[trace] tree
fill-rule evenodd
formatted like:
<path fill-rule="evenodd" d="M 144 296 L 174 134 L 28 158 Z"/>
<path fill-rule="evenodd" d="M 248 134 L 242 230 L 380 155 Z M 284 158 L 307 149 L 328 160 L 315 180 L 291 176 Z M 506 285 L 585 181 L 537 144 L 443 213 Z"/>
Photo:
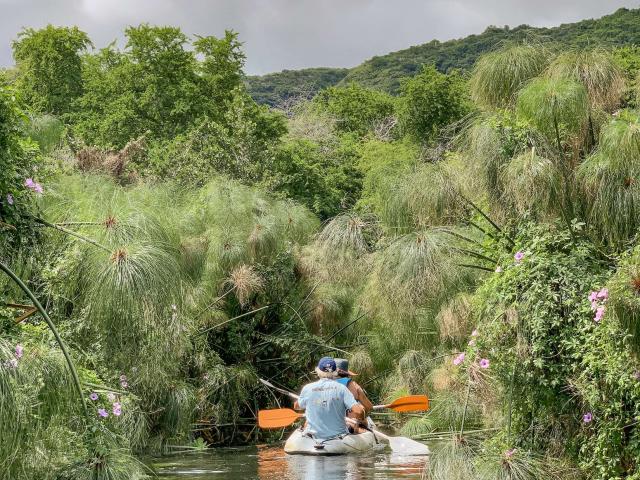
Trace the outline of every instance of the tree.
<path fill-rule="evenodd" d="M 413 78 L 406 81 L 402 86 L 402 93 L 399 110 L 400 122 L 403 132 L 421 141 L 428 141 L 436 135 L 439 129 L 460 119 L 468 113 L 471 108 L 464 80 L 457 72 L 447 75 L 438 72 L 434 66 L 426 66 L 420 74 Z"/>
<path fill-rule="evenodd" d="M 241 48 L 242 44 L 238 40 L 238 33 L 226 29 L 224 38 L 217 38 L 213 36 L 199 37 L 193 43 L 196 52 L 204 57 L 200 64 L 199 69 L 210 104 L 210 109 L 214 110 L 230 100 L 233 92 L 242 84 L 245 55 Z"/>
<path fill-rule="evenodd" d="M 343 136 L 338 144 L 331 147 L 303 138 L 294 138 L 282 144 L 276 151 L 271 161 L 263 170 L 263 184 L 273 191 L 281 193 L 304 205 L 323 219 L 329 218 L 352 206 L 359 196 L 361 188 L 361 176 L 355 167 L 355 147 L 349 136 Z"/>
<path fill-rule="evenodd" d="M 76 103 L 76 110 L 71 119 L 73 130 L 85 143 L 118 150 L 131 140 L 147 133 L 149 140 L 168 141 L 187 132 L 203 122 L 223 122 L 237 95 L 243 95 L 244 88 L 241 83 L 244 57 L 235 33 L 227 31 L 224 38 L 201 37 L 192 43 L 177 27 L 156 27 L 143 24 L 126 30 L 127 43 L 124 51 L 120 51 L 113 45 L 85 58 L 83 69 L 85 92 Z M 196 55 L 202 55 L 202 62 L 198 61 Z"/>
<path fill-rule="evenodd" d="M 351 84 L 346 87 L 331 87 L 320 92 L 315 99 L 318 106 L 336 118 L 337 129 L 342 132 L 355 132 L 362 136 L 369 131 L 381 120 L 393 115 L 395 102 L 394 98 L 387 94 L 365 88 L 357 84 Z"/>
<path fill-rule="evenodd" d="M 14 58 L 19 69 L 18 86 L 27 104 L 36 111 L 58 115 L 69 112 L 73 101 L 81 95 L 83 90 L 81 70 L 81 56 L 92 44 L 87 34 L 75 27 L 56 27 L 49 25 L 43 29 L 37 30 L 30 28 L 22 30 L 12 45 Z"/>

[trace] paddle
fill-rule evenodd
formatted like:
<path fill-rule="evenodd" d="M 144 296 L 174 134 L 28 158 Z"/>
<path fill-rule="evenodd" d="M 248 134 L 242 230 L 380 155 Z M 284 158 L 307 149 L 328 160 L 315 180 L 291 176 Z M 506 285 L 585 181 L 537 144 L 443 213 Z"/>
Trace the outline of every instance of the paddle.
<path fill-rule="evenodd" d="M 288 408 L 280 408 L 282 409 L 258 410 L 258 426 L 263 429 L 275 429 L 287 427 L 294 423 L 295 421 L 304 416 L 305 415 Z"/>
<path fill-rule="evenodd" d="M 373 410 L 390 409 L 400 413 L 429 410 L 429 400 L 427 396 L 423 395 L 410 395 L 408 396 L 401 397 L 388 404 L 373 406 Z M 297 400 L 299 396 L 286 390 L 275 386 L 268 381 L 260 378 L 259 381 L 268 387 Z"/>
<path fill-rule="evenodd" d="M 373 406 L 374 410 L 386 409 L 388 408 L 400 413 L 404 412 L 423 411 L 429 409 L 429 400 L 427 396 L 423 395 L 411 395 L 409 396 L 401 397 L 386 405 L 379 405 Z"/>

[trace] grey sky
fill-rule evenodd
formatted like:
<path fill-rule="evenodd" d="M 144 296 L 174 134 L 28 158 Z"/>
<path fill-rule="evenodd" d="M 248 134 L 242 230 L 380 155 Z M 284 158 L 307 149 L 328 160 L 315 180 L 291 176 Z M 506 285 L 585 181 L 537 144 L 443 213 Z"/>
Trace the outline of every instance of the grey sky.
<path fill-rule="evenodd" d="M 77 25 L 88 33 L 97 47 L 102 47 L 121 36 L 126 25 L 145 23 L 180 26 L 186 34 L 221 35 L 226 28 L 239 31 L 247 56 L 246 73 L 253 74 L 315 66 L 353 66 L 374 55 L 383 54 L 435 39 L 445 40 L 482 32 L 487 25 L 516 26 L 525 23 L 537 26 L 550 26 L 608 14 L 620 7 L 640 8 L 640 0 L 181 0 L 0 0 L 0 65 L 12 65 L 10 43 L 23 26 L 40 27 L 50 23 L 57 25 Z"/>

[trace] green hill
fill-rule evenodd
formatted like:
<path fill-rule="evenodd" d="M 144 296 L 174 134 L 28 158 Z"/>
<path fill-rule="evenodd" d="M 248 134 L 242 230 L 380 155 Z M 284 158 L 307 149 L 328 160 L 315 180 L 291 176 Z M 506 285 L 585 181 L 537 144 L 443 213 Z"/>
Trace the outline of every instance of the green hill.
<path fill-rule="evenodd" d="M 343 68 L 321 68 L 294 70 L 286 70 L 261 76 L 250 76 L 246 80 L 250 94 L 258 103 L 268 104 L 272 106 L 276 106 L 289 97 L 312 95 L 324 88 L 337 84 L 349 73 L 349 69 Z"/>
<path fill-rule="evenodd" d="M 565 47 L 594 45 L 617 46 L 640 43 L 640 9 L 630 9 L 622 8 L 611 14 L 598 19 L 590 19 L 550 28 L 540 28 L 523 25 L 514 28 L 489 26 L 483 33 L 444 42 L 434 41 L 369 59 L 360 65 L 350 69 L 317 68 L 300 70 L 287 70 L 262 76 L 247 77 L 246 81 L 250 94 L 260 103 L 275 105 L 287 98 L 301 92 L 312 93 L 328 86 L 353 82 L 393 93 L 397 92 L 401 79 L 416 74 L 423 64 L 435 64 L 438 69 L 444 72 L 454 69 L 469 69 L 480 55 L 503 43 L 528 39 L 555 42 Z"/>

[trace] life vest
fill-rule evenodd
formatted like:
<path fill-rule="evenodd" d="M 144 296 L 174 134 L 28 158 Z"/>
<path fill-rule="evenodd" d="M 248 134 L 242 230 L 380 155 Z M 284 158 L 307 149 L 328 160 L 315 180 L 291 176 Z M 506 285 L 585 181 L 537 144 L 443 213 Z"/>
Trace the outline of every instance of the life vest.
<path fill-rule="evenodd" d="M 351 378 L 347 377 L 340 377 L 334 380 L 340 383 L 346 387 L 348 387 L 348 385 L 351 380 Z"/>

